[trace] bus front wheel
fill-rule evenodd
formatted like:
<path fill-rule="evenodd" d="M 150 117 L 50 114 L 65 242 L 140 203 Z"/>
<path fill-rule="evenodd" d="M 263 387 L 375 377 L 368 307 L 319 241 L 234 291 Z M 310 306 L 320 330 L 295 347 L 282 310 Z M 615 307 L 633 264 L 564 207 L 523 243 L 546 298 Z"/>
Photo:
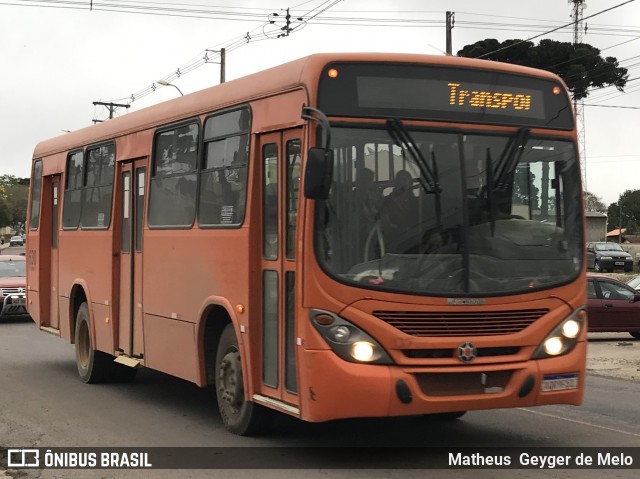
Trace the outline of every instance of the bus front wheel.
<path fill-rule="evenodd" d="M 98 383 L 106 380 L 111 370 L 111 357 L 107 354 L 100 351 L 96 351 L 93 347 L 92 341 L 89 310 L 86 301 L 79 306 L 76 317 L 75 340 L 75 348 L 77 369 L 81 380 L 86 383 Z"/>
<path fill-rule="evenodd" d="M 242 366 L 239 348 L 233 325 L 229 323 L 223 331 L 218 346 L 216 357 L 216 365 L 215 386 L 218 406 L 222 420 L 227 430 L 239 435 L 252 435 L 260 432 L 265 425 L 267 410 L 254 402 L 246 400 L 244 387 Z"/>

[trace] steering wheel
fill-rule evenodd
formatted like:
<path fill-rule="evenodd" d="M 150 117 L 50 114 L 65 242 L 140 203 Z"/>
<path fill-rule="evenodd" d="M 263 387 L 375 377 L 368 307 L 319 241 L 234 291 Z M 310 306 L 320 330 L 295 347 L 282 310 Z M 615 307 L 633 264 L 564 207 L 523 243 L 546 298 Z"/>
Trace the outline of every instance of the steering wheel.
<path fill-rule="evenodd" d="M 367 262 L 369 259 L 369 250 L 371 245 L 375 238 L 377 239 L 380 249 L 380 258 L 385 254 L 385 249 L 384 238 L 382 232 L 381 223 L 379 219 L 374 225 L 370 231 L 368 235 L 365 243 L 364 254 L 364 262 Z"/>

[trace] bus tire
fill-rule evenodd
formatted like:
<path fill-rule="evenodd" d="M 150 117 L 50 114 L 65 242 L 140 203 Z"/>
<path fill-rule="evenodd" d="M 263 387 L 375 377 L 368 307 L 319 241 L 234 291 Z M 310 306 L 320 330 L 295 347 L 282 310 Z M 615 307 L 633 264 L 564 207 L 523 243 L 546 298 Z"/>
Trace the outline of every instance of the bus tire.
<path fill-rule="evenodd" d="M 75 343 L 76 363 L 80 379 L 85 383 L 97 383 L 102 382 L 108 379 L 111 371 L 112 357 L 105 353 L 94 349 L 92 343 L 90 319 L 89 311 L 87 303 L 83 302 L 80 306 L 76 316 Z"/>
<path fill-rule="evenodd" d="M 640 331 L 632 331 L 634 332 L 630 332 L 630 335 L 635 338 L 638 339 L 640 339 Z"/>
<path fill-rule="evenodd" d="M 229 323 L 222 332 L 217 348 L 215 368 L 215 387 L 218 406 L 223 424 L 227 430 L 238 435 L 247 436 L 256 434 L 262 431 L 265 426 L 267 410 L 254 402 L 246 400 L 241 359 L 239 348 L 233 325 Z"/>

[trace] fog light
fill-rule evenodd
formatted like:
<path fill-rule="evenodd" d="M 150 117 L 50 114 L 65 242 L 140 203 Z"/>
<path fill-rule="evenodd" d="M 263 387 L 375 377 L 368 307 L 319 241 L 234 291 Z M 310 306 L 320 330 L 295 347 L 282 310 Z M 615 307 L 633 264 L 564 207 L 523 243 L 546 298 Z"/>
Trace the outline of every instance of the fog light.
<path fill-rule="evenodd" d="M 573 338 L 577 337 L 580 331 L 580 326 L 577 321 L 573 320 L 569 320 L 564 323 L 562 328 L 562 332 L 565 337 L 573 339 Z"/>
<path fill-rule="evenodd" d="M 352 357 L 358 361 L 367 362 L 372 360 L 374 353 L 374 346 L 372 343 L 365 341 L 358 341 L 353 344 L 351 352 Z"/>
<path fill-rule="evenodd" d="M 561 339 L 557 337 L 553 337 L 546 340 L 544 344 L 544 348 L 547 354 L 554 356 L 560 354 L 563 347 L 563 343 Z"/>

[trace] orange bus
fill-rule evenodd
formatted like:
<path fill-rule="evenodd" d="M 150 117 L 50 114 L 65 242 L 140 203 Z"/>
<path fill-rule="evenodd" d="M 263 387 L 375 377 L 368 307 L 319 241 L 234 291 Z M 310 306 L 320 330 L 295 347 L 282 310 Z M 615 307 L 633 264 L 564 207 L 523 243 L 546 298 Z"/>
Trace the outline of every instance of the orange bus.
<path fill-rule="evenodd" d="M 151 368 L 215 390 L 223 423 L 232 432 L 247 435 L 260 429 L 271 409 L 313 422 L 344 418 L 438 414 L 453 419 L 470 410 L 556 404 L 581 404 L 585 379 L 586 344 L 584 217 L 574 115 L 566 88 L 559 78 L 547 72 L 495 62 L 452 57 L 382 54 L 317 54 L 38 143 L 34 151 L 28 221 L 28 311 L 40 329 L 75 343 L 77 368 L 82 381 L 132 380 L 140 367 Z"/>

